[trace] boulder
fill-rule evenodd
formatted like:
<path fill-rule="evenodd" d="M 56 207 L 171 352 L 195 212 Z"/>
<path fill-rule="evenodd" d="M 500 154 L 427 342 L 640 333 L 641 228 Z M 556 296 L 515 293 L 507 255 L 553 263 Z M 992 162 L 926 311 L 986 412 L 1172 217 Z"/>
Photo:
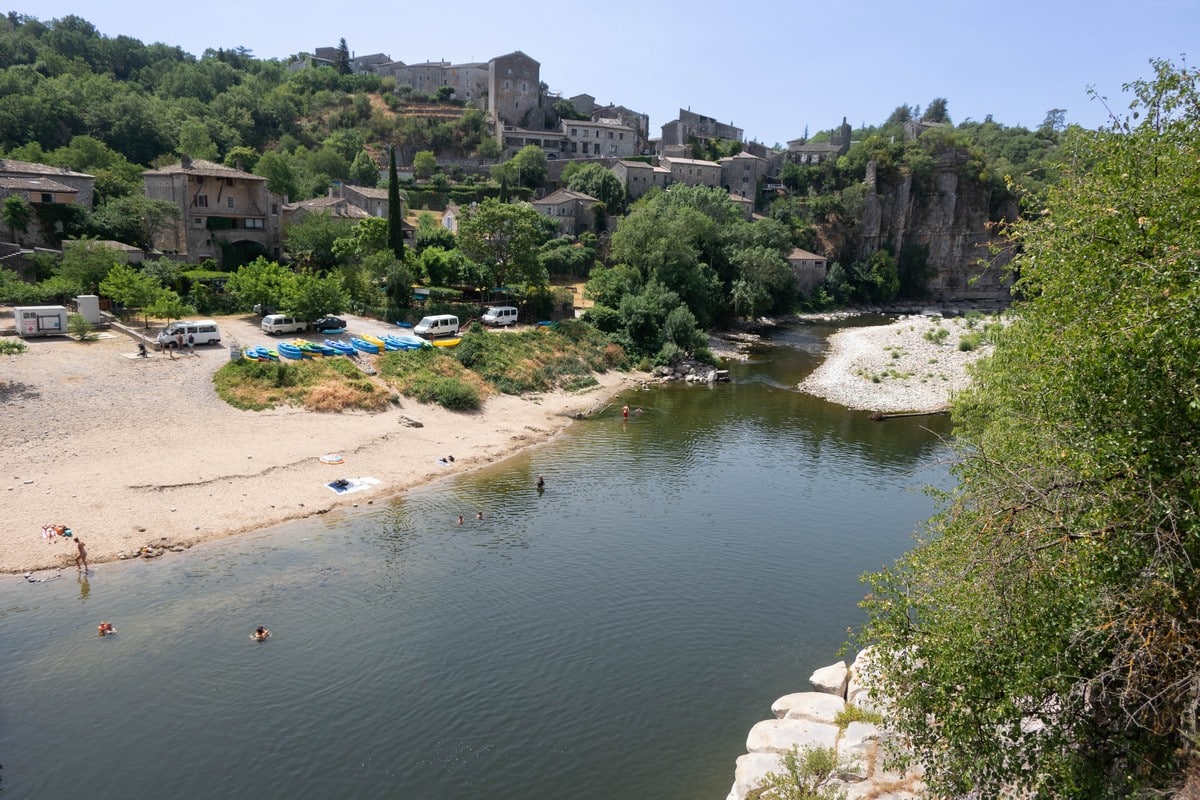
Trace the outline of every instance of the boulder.
<path fill-rule="evenodd" d="M 805 719 L 816 722 L 835 724 L 837 716 L 845 707 L 846 703 L 841 697 L 821 692 L 802 692 L 787 695 L 776 700 L 772 705 L 772 711 L 778 719 Z"/>
<path fill-rule="evenodd" d="M 782 773 L 784 769 L 779 755 L 774 753 L 749 753 L 738 758 L 736 764 L 734 785 L 729 795 L 733 800 L 744 800 L 748 793 L 759 786 L 770 772 Z"/>
<path fill-rule="evenodd" d="M 795 747 L 801 749 L 808 747 L 835 748 L 840 729 L 835 725 L 799 719 L 772 719 L 757 723 L 748 734 L 746 750 L 750 753 L 770 753 L 783 754 Z"/>
<path fill-rule="evenodd" d="M 834 664 L 821 668 L 813 672 L 808 681 L 815 691 L 845 697 L 849 673 L 849 668 L 843 660 Z"/>

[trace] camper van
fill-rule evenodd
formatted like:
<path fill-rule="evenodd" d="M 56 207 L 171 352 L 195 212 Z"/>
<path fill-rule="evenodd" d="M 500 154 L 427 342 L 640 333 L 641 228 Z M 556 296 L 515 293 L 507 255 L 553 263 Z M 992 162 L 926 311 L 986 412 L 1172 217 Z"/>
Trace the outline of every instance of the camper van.
<path fill-rule="evenodd" d="M 488 308 L 482 316 L 480 321 L 485 325 L 500 327 L 508 325 L 516 325 L 518 316 L 518 309 L 511 306 L 494 306 Z"/>
<path fill-rule="evenodd" d="M 308 322 L 287 315 L 279 314 L 268 314 L 262 319 L 261 328 L 265 333 L 270 334 L 301 332 L 307 330 Z"/>
<path fill-rule="evenodd" d="M 423 317 L 414 327 L 413 331 L 416 335 L 428 338 L 457 335 L 459 328 L 459 321 L 457 316 L 446 314 Z"/>
<path fill-rule="evenodd" d="M 166 348 L 177 346 L 177 335 L 182 334 L 185 347 L 189 342 L 191 336 L 191 344 L 220 344 L 220 329 L 213 320 L 182 320 L 170 324 L 158 335 L 157 341 L 160 346 Z"/>

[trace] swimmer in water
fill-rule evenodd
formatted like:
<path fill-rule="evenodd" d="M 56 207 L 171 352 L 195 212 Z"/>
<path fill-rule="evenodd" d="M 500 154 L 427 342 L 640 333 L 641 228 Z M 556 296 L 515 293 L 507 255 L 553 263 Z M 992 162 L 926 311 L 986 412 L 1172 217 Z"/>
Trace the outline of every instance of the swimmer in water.
<path fill-rule="evenodd" d="M 114 626 L 109 622 L 102 622 L 98 627 L 98 635 L 102 637 L 116 633 Z"/>
<path fill-rule="evenodd" d="M 252 639 L 259 642 L 263 641 L 271 635 L 269 630 L 262 626 L 260 626 L 249 636 Z"/>

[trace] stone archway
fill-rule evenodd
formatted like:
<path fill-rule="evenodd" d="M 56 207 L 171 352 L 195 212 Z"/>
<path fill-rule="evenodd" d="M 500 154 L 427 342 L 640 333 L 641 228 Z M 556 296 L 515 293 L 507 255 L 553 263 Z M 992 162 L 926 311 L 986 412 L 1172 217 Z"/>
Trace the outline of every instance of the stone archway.
<path fill-rule="evenodd" d="M 270 258 L 270 252 L 261 243 L 251 240 L 240 240 L 220 243 L 221 257 L 221 268 L 226 271 L 233 271 L 245 264 L 251 263 L 260 256 Z"/>

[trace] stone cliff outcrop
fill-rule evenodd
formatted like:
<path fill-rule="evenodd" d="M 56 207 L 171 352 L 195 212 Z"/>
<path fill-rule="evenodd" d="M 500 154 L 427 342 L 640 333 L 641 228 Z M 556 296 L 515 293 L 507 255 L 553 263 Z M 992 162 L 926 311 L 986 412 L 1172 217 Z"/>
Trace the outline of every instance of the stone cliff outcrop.
<path fill-rule="evenodd" d="M 936 163 L 928 189 L 915 186 L 912 174 L 903 174 L 893 182 L 878 180 L 874 161 L 868 164 L 865 178 L 866 190 L 858 257 L 865 258 L 875 251 L 887 246 L 893 254 L 901 253 L 906 246 L 917 245 L 927 250 L 928 290 L 930 299 L 941 302 L 1006 302 L 1009 298 L 1009 281 L 1004 272 L 1012 254 L 990 224 L 995 219 L 1015 219 L 1019 211 L 1014 200 L 1005 201 L 999 209 L 994 209 L 986 190 L 974 181 L 962 177 L 959 168 L 967 157 L 962 151 L 952 150 L 943 153 Z"/>

